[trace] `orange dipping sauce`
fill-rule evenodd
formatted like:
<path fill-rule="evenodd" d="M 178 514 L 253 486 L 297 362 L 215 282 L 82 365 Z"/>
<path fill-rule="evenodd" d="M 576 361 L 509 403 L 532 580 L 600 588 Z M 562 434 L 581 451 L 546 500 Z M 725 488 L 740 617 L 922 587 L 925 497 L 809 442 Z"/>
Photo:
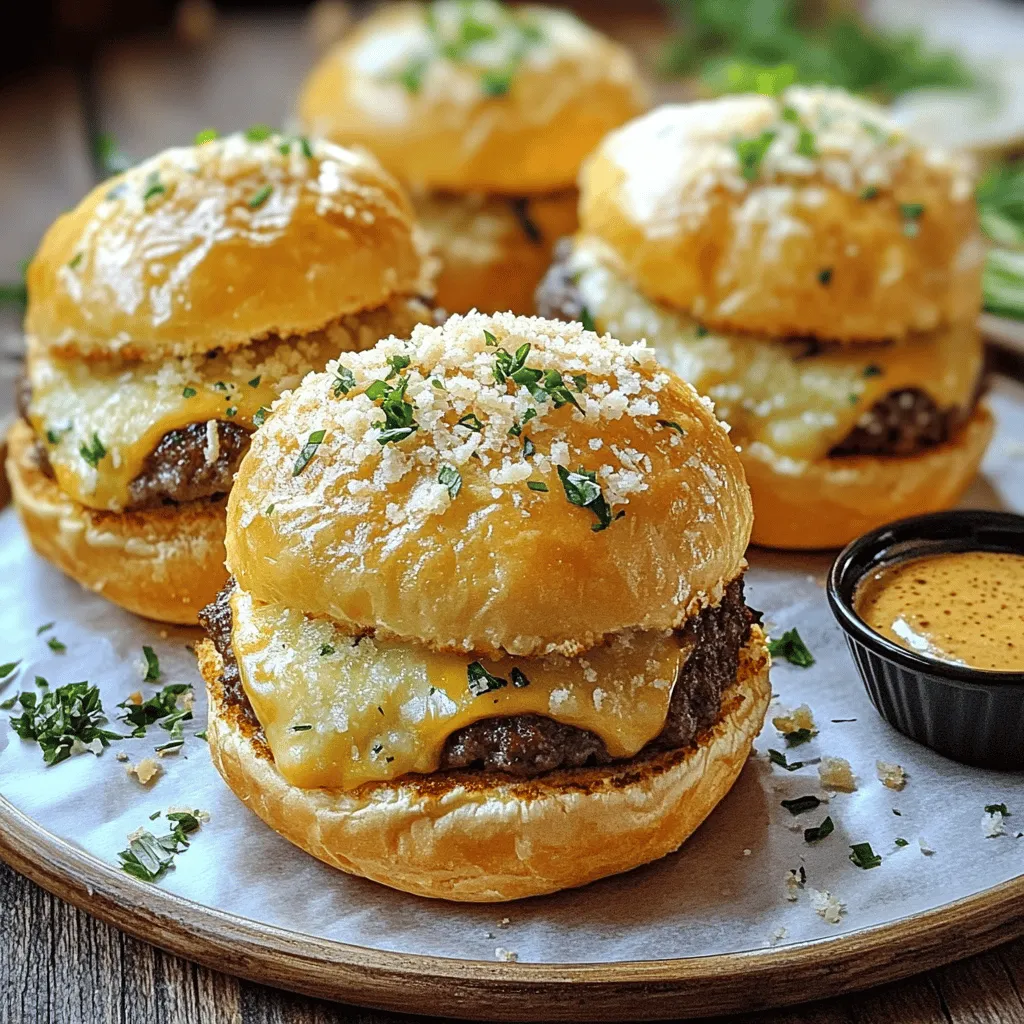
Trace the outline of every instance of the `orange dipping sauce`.
<path fill-rule="evenodd" d="M 985 551 L 968 551 L 928 555 L 884 566 L 862 579 L 853 598 L 856 612 L 871 628 L 893 642 L 915 653 L 980 670 L 1024 672 L 1024 555 Z"/>

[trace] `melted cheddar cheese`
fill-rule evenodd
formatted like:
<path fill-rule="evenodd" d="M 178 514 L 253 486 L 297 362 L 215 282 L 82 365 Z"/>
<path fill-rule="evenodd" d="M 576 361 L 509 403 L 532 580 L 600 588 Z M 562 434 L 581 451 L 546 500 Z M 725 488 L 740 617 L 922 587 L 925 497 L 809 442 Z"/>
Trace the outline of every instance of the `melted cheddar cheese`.
<path fill-rule="evenodd" d="M 369 781 L 391 779 L 410 772 L 429 773 L 438 769 L 446 739 L 459 729 L 485 718 L 535 713 L 597 734 L 614 757 L 631 757 L 660 732 L 665 724 L 673 685 L 693 646 L 679 633 L 643 632 L 620 635 L 611 643 L 576 657 L 508 658 L 480 662 L 488 673 L 505 681 L 505 685 L 476 694 L 470 690 L 467 672 L 474 655 L 438 653 L 417 644 L 346 635 L 329 620 L 312 618 L 282 604 L 261 604 L 238 590 L 230 598 L 234 624 L 232 642 L 244 689 L 262 726 L 279 771 L 295 786 L 349 789 Z"/>
<path fill-rule="evenodd" d="M 760 443 L 782 456 L 801 462 L 825 459 L 832 447 L 846 437 L 875 402 L 898 389 L 921 388 L 942 408 L 970 405 L 983 367 L 983 345 L 974 324 L 957 325 L 898 343 L 827 346 L 816 352 L 804 341 L 710 332 L 683 313 L 647 299 L 615 266 L 613 257 L 598 243 L 583 239 L 572 254 L 569 269 L 597 329 L 628 343 L 646 338 L 655 348 L 660 361 L 714 401 L 716 415 L 732 427 L 732 438 L 740 447 Z"/>

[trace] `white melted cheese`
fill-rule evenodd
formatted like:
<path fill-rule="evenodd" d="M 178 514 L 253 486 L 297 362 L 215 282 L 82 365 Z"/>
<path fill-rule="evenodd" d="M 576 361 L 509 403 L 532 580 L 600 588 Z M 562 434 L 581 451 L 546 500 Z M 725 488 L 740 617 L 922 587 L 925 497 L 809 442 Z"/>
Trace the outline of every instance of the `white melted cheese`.
<path fill-rule="evenodd" d="M 760 443 L 797 462 L 824 459 L 832 447 L 845 438 L 875 402 L 894 390 L 921 387 L 942 408 L 969 404 L 984 364 L 982 344 L 973 324 L 958 325 L 898 343 L 835 345 L 813 352 L 807 342 L 705 331 L 694 319 L 647 298 L 616 268 L 615 259 L 601 244 L 585 238 L 578 243 L 568 266 L 597 329 L 628 343 L 644 339 L 654 346 L 659 360 L 715 402 L 716 415 L 732 427 L 731 437 L 740 447 Z"/>
<path fill-rule="evenodd" d="M 279 771 L 295 786 L 349 789 L 369 781 L 391 779 L 410 772 L 428 773 L 438 769 L 446 739 L 459 729 L 485 718 L 534 713 L 596 733 L 614 757 L 630 757 L 664 728 L 673 685 L 693 646 L 677 633 L 646 632 L 623 635 L 610 644 L 575 657 L 482 659 L 483 668 L 507 684 L 477 696 L 469 689 L 467 671 L 474 655 L 439 653 L 408 642 L 352 637 L 327 620 L 309 618 L 298 610 L 277 604 L 261 604 L 238 590 L 230 599 L 234 623 L 232 641 L 244 689 L 262 726 Z M 514 685 L 516 668 L 527 678 L 528 685 Z"/>

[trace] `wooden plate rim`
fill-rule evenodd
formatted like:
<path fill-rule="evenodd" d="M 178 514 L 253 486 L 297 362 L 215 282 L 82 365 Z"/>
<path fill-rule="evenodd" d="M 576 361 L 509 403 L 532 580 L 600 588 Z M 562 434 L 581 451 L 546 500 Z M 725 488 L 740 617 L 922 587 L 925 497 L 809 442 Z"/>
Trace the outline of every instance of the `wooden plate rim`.
<path fill-rule="evenodd" d="M 55 836 L 0 796 L 0 858 L 47 890 L 123 930 L 175 954 L 248 979 L 311 995 L 401 1012 L 429 1013 L 468 1019 L 509 1020 L 585 1020 L 662 1019 L 748 1011 L 832 996 L 905 977 L 986 949 L 1024 934 L 1024 875 L 925 913 L 844 935 L 773 948 L 678 959 L 576 964 L 508 964 L 383 951 L 301 934 L 212 908 L 135 880 L 72 843 Z"/>

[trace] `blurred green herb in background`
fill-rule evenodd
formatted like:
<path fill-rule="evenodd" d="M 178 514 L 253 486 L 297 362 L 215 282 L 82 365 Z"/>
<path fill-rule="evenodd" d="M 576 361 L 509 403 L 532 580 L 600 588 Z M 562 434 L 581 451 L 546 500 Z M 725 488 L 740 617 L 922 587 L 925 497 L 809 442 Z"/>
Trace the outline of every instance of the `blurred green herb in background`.
<path fill-rule="evenodd" d="M 665 49 L 662 70 L 672 76 L 695 75 L 705 90 L 713 94 L 751 91 L 774 95 L 795 83 L 832 85 L 886 101 L 918 87 L 971 87 L 975 79 L 954 53 L 930 50 L 916 33 L 887 33 L 866 25 L 851 5 L 807 0 L 663 0 L 680 29 Z"/>
<path fill-rule="evenodd" d="M 993 246 L 988 253 L 983 274 L 984 309 L 992 313 L 1016 319 L 1024 319 L 1024 162 L 994 164 L 985 174 L 978 186 L 977 197 L 981 227 Z"/>

